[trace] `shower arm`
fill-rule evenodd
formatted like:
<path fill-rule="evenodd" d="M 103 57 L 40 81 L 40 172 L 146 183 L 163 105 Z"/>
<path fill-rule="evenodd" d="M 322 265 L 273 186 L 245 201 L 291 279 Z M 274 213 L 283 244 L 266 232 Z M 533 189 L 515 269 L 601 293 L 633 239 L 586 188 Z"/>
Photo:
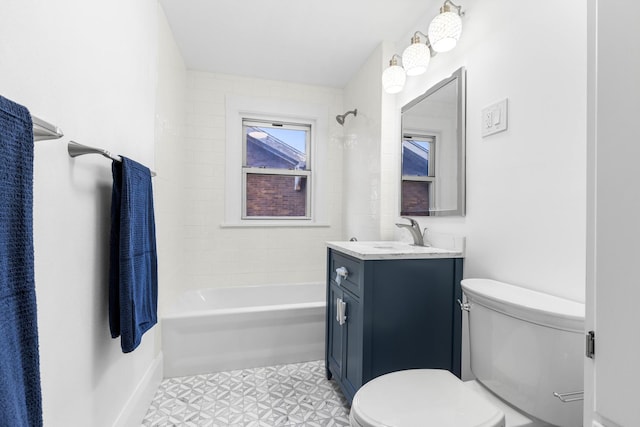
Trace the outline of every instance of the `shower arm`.
<path fill-rule="evenodd" d="M 345 113 L 341 115 L 337 115 L 336 117 L 336 121 L 341 125 L 344 125 L 344 121 L 346 117 L 350 114 L 353 114 L 355 118 L 357 115 L 358 110 L 356 109 L 352 110 L 350 110 Z"/>

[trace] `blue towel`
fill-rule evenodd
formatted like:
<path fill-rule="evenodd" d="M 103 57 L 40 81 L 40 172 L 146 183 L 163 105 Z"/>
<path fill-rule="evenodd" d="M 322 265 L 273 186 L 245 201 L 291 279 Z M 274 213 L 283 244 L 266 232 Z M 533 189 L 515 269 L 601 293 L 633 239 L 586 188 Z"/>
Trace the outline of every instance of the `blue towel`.
<path fill-rule="evenodd" d="M 14 427 L 29 426 L 42 426 L 42 413 L 37 324 L 37 313 L 34 274 L 33 222 L 33 155 L 34 151 L 32 121 L 28 109 L 0 96 L 0 426 Z"/>
<path fill-rule="evenodd" d="M 122 156 L 122 163 L 114 161 L 112 165 L 113 180 L 111 214 L 111 225 L 109 293 L 109 314 L 111 334 L 113 338 L 121 336 L 121 348 L 124 353 L 132 352 L 140 343 L 142 335 L 157 323 L 157 257 L 151 174 L 149 168 Z"/>

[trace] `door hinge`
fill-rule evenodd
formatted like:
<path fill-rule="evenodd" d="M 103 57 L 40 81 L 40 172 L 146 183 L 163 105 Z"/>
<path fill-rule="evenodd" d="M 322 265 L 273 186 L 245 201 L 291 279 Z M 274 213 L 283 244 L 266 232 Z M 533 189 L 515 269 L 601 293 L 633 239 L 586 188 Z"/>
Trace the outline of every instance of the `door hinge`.
<path fill-rule="evenodd" d="M 594 359 L 595 351 L 595 332 L 593 331 L 589 331 L 586 335 L 586 349 L 585 354 L 587 358 L 589 358 Z"/>

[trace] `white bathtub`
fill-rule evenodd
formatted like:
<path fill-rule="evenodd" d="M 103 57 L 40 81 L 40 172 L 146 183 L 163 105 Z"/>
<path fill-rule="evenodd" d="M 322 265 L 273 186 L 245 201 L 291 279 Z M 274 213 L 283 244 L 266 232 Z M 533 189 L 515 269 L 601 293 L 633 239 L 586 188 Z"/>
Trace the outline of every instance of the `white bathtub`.
<path fill-rule="evenodd" d="M 169 312 L 162 317 L 162 342 L 164 358 L 164 377 L 172 377 L 323 359 L 324 355 L 326 291 L 324 283 L 314 284 L 252 286 L 229 288 L 214 288 L 186 292 L 179 297 Z"/>

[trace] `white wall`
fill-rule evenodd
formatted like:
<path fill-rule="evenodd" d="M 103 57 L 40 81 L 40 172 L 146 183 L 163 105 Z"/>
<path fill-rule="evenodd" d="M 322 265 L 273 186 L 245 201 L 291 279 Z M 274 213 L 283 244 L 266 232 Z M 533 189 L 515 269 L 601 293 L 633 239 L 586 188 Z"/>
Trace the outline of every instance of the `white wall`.
<path fill-rule="evenodd" d="M 181 54 L 175 42 L 170 28 L 161 7 L 159 7 L 159 45 L 163 47 L 158 53 L 158 76 L 155 123 L 156 129 L 156 137 L 155 154 L 157 175 L 154 179 L 156 223 L 158 243 L 159 305 L 159 313 L 170 303 L 170 299 L 172 284 L 181 283 L 185 271 L 184 240 L 184 222 L 187 212 L 184 208 L 185 203 L 184 180 L 186 169 L 185 160 L 186 156 L 184 142 L 186 119 L 186 103 L 187 71 Z"/>
<path fill-rule="evenodd" d="M 581 1 L 531 3 L 502 0 L 484 0 L 464 4 L 463 33 L 457 49 L 434 57 L 426 74 L 419 77 L 410 77 L 403 92 L 397 95 L 395 108 L 385 111 L 383 120 L 389 117 L 399 123 L 399 108 L 463 65 L 467 70 L 467 216 L 463 218 L 422 218 L 419 223 L 433 231 L 467 235 L 464 277 L 486 277 L 511 283 L 584 302 L 585 265 L 586 131 L 586 4 Z M 509 98 L 509 129 L 505 132 L 482 139 L 480 132 L 480 109 L 504 98 Z M 432 12 L 420 19 L 396 45 L 396 52 L 401 53 L 414 30 L 425 31 L 431 18 L 438 13 L 435 7 Z M 390 167 L 399 167 L 394 158 Z M 404 237 L 399 229 L 395 237 Z"/>
<path fill-rule="evenodd" d="M 158 367 L 155 329 L 145 334 L 140 347 L 130 354 L 122 354 L 119 340 L 111 339 L 108 324 L 108 256 L 111 174 L 109 161 L 99 156 L 88 156 L 72 159 L 67 155 L 66 144 L 70 139 L 131 157 L 153 168 L 158 48 L 158 10 L 155 0 L 96 2 L 69 0 L 46 2 L 31 0 L 10 0 L 3 2 L 0 24 L 0 94 L 28 107 L 32 113 L 61 127 L 65 133 L 63 140 L 38 142 L 35 147 L 34 220 L 35 260 L 44 420 L 46 426 L 110 426 L 117 422 L 124 424 L 132 413 L 130 406 L 140 395 L 138 387 L 149 386 L 149 370 Z M 160 229 L 159 246 L 166 235 Z"/>
<path fill-rule="evenodd" d="M 195 71 L 188 71 L 186 136 L 184 140 L 185 158 L 184 192 L 185 202 L 183 208 L 186 212 L 184 245 L 186 261 L 182 280 L 171 284 L 174 294 L 186 289 L 278 283 L 316 282 L 325 280 L 326 250 L 325 241 L 341 239 L 342 227 L 342 130 L 333 117 L 343 113 L 342 91 L 338 89 Z M 221 227 L 225 221 L 225 177 L 226 111 L 225 100 L 228 95 L 263 98 L 270 101 L 302 103 L 323 106 L 328 110 L 328 149 L 327 204 L 329 208 L 328 227 Z"/>

